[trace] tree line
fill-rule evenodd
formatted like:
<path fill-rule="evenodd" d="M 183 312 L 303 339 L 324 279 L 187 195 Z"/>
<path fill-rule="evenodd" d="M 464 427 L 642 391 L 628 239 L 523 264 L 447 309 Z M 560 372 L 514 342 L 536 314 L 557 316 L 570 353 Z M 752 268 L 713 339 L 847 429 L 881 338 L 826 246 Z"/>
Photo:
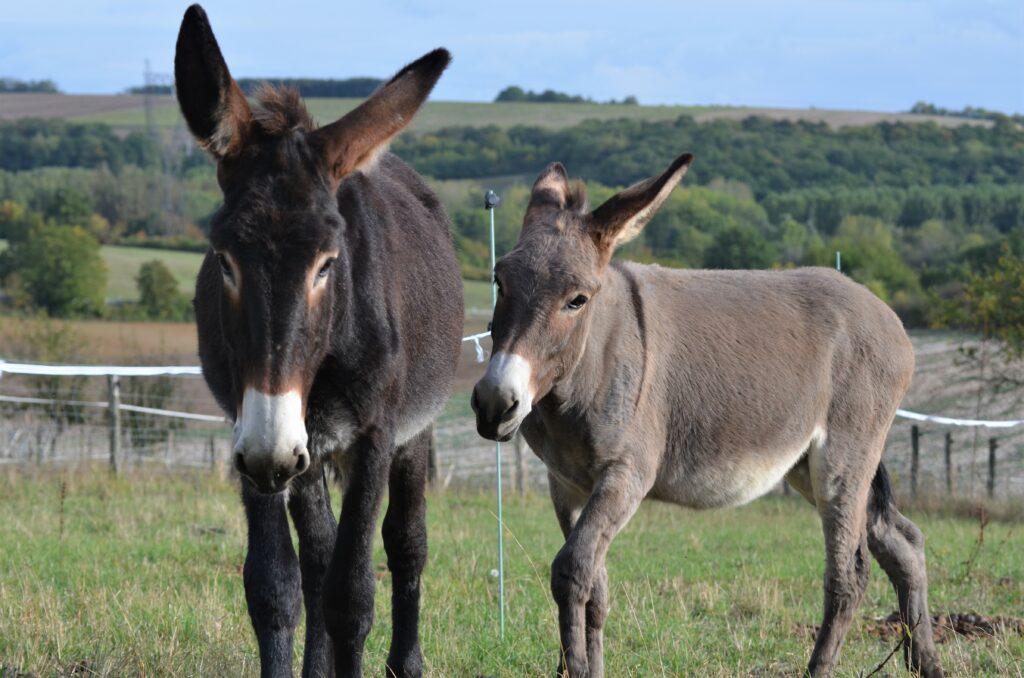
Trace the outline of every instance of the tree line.
<path fill-rule="evenodd" d="M 677 189 L 638 239 L 623 249 L 623 256 L 675 266 L 733 268 L 834 264 L 836 251 L 841 251 L 845 271 L 874 290 L 914 326 L 934 322 L 937 300 L 956 298 L 973 277 L 993 268 L 1002 256 L 1024 256 L 1024 131 L 1010 121 L 945 129 L 932 124 L 881 123 L 867 127 L 832 129 L 823 124 L 752 119 L 699 122 L 685 115 L 672 122 L 590 121 L 559 130 L 530 127 L 459 127 L 401 137 L 392 148 L 430 180 L 448 208 L 464 274 L 481 279 L 488 278 L 487 222 L 478 202 L 485 188 L 500 188 L 504 201 L 496 214 L 499 253 L 514 246 L 534 175 L 550 160 L 564 161 L 572 175 L 587 178 L 592 205 L 599 203 L 620 188 L 657 172 L 683 149 L 698 155 L 681 191 Z M 221 199 L 213 165 L 202 152 L 180 150 L 169 164 L 149 136 L 118 136 L 107 126 L 56 121 L 0 122 L 0 236 L 11 243 L 4 271 L 8 302 L 38 303 L 62 313 L 101 313 L 103 298 L 75 293 L 82 305 L 30 300 L 35 278 L 18 269 L 28 241 L 53 242 L 49 228 L 61 228 L 65 242 L 85 251 L 87 241 L 205 250 L 204 229 Z M 96 273 L 77 278 L 86 286 L 100 279 Z M 480 178 L 504 176 L 498 183 Z"/>
<path fill-rule="evenodd" d="M 59 89 L 54 81 L 49 79 L 33 80 L 27 81 L 9 77 L 0 77 L 0 93 L 59 93 Z"/>
<path fill-rule="evenodd" d="M 426 174 L 441 179 L 460 179 L 534 172 L 552 159 L 559 159 L 575 173 L 606 185 L 627 185 L 648 175 L 652 168 L 667 166 L 678 153 L 691 150 L 697 158 L 688 176 L 689 183 L 704 185 L 715 179 L 739 180 L 751 188 L 757 201 L 769 194 L 811 187 L 901 187 L 974 184 L 1007 184 L 1024 182 L 1024 129 L 1006 119 L 988 126 L 970 125 L 948 128 L 933 124 L 881 123 L 870 126 L 833 129 L 821 122 L 777 120 L 753 117 L 738 121 L 719 119 L 699 123 L 686 114 L 674 121 L 614 120 L 589 120 L 573 127 L 556 130 L 530 126 L 502 127 L 451 127 L 434 132 L 402 137 L 393 145 L 395 152 Z"/>
<path fill-rule="evenodd" d="M 573 95 L 550 89 L 537 92 L 530 90 L 525 90 L 515 84 L 500 91 L 496 97 L 494 102 L 521 102 L 544 103 L 605 103 L 613 105 L 638 105 L 639 103 L 636 97 L 631 95 L 624 97 L 621 101 L 613 99 L 606 102 L 596 102 L 591 98 L 580 95 Z"/>

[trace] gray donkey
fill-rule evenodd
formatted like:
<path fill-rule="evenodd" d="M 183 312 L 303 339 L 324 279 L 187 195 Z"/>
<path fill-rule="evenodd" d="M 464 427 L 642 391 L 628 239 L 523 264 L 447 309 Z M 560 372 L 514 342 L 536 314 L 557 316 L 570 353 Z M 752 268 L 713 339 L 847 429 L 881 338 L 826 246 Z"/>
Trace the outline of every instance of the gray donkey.
<path fill-rule="evenodd" d="M 922 532 L 897 509 L 881 459 L 886 433 L 912 378 L 914 349 L 896 315 L 864 287 L 831 270 L 753 271 L 683 271 L 611 260 L 615 248 L 636 236 L 679 182 L 693 158 L 686 153 L 661 174 L 622 191 L 594 210 L 588 212 L 583 184 L 570 181 L 562 164 L 550 164 L 535 182 L 518 245 L 497 263 L 495 275 L 499 296 L 493 319 L 493 356 L 471 399 L 481 436 L 506 441 L 519 429 L 548 468 L 552 501 L 566 541 L 552 563 L 551 590 L 558 605 L 561 640 L 560 675 L 602 676 L 602 633 L 609 603 L 605 559 L 610 543 L 646 497 L 697 508 L 736 506 L 760 497 L 783 478 L 819 509 L 826 545 L 824 618 L 806 671 L 813 677 L 830 673 L 868 581 L 870 550 L 894 584 L 905 629 L 905 661 L 924 676 L 942 676 L 927 609 L 927 582 Z"/>

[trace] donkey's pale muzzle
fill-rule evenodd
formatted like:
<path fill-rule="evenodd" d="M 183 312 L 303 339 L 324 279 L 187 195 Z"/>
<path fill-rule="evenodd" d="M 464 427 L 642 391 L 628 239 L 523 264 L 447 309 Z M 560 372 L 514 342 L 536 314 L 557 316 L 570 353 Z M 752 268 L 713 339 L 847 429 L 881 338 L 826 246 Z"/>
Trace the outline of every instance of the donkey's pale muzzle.
<path fill-rule="evenodd" d="M 285 489 L 289 480 L 305 471 L 310 466 L 310 457 L 307 448 L 307 437 L 302 410 L 302 397 L 297 391 L 271 395 L 249 388 L 244 393 L 241 415 L 236 423 L 233 453 L 235 469 L 242 475 L 250 479 L 259 491 L 266 493 L 280 492 Z"/>
<path fill-rule="evenodd" d="M 476 414 L 478 433 L 483 437 L 493 440 L 506 441 L 512 438 L 519 426 L 532 409 L 532 392 L 530 383 L 531 367 L 528 361 L 514 353 L 498 352 L 493 355 L 486 373 L 475 386 L 471 400 L 471 404 Z"/>

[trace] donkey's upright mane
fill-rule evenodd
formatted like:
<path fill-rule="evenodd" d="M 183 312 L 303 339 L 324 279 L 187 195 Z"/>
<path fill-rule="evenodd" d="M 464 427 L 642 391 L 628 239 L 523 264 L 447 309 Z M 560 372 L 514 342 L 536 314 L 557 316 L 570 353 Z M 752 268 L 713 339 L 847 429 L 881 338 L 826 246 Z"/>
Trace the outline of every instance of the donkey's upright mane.
<path fill-rule="evenodd" d="M 264 135 L 272 137 L 281 137 L 295 130 L 310 132 L 316 130 L 319 126 L 307 109 L 298 90 L 292 87 L 278 87 L 265 83 L 258 87 L 254 94 L 257 105 L 253 110 L 253 121 Z"/>

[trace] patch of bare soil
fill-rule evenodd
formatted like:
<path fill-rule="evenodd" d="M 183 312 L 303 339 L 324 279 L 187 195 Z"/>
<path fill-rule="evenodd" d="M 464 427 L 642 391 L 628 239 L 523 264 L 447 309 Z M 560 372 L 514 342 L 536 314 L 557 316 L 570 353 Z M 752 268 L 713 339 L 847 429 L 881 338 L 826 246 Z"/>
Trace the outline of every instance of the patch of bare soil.
<path fill-rule="evenodd" d="M 956 636 L 966 639 L 990 638 L 999 635 L 1024 635 L 1024 618 L 995 616 L 989 617 L 975 613 L 954 613 L 950 612 L 931 616 L 934 642 L 939 643 L 947 642 Z M 897 641 L 901 634 L 901 624 L 898 612 L 894 612 L 886 617 L 872 620 L 867 627 L 866 633 L 884 640 Z M 813 639 L 817 634 L 819 626 L 810 624 L 794 624 L 795 633 Z"/>
<path fill-rule="evenodd" d="M 966 639 L 989 638 L 998 635 L 1024 635 L 1024 619 L 1012 617 L 988 617 L 974 613 L 946 613 L 932 616 L 933 635 L 935 642 L 940 643 L 950 640 L 956 635 Z M 887 617 L 875 620 L 868 630 L 870 634 L 886 639 L 897 639 L 902 631 L 898 613 L 894 612 Z"/>

